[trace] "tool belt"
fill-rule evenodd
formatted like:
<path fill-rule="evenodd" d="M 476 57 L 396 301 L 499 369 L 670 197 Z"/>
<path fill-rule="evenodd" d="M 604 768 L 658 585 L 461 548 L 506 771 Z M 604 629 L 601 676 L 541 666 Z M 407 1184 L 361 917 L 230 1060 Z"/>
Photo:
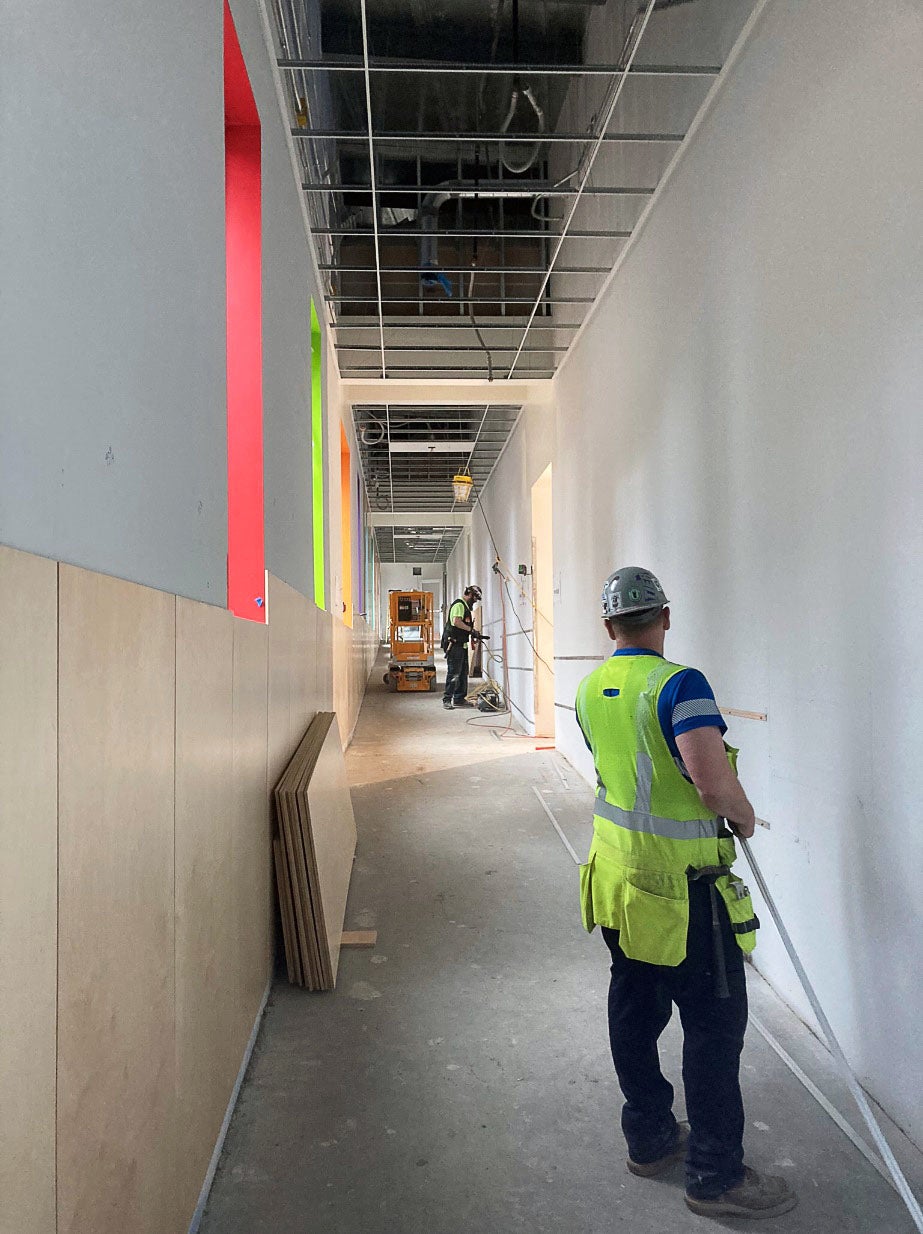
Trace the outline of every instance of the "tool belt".
<path fill-rule="evenodd" d="M 732 873 L 729 865 L 716 865 L 696 869 L 690 866 L 685 873 L 690 883 L 699 882 L 708 885 L 711 907 L 713 970 L 716 998 L 727 1000 L 730 996 L 726 970 L 724 945 L 718 903 L 719 896 L 715 884 L 720 877 Z"/>

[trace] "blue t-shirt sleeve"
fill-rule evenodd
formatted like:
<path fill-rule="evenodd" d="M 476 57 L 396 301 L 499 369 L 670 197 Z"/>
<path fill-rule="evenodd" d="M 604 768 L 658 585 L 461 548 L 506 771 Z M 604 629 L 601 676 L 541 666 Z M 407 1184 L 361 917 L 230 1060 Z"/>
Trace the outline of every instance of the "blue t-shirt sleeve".
<path fill-rule="evenodd" d="M 677 735 L 702 727 L 716 726 L 723 736 L 727 728 L 716 702 L 714 694 L 706 678 L 699 670 L 688 668 L 676 674 L 665 684 L 658 701 L 658 717 L 663 733 L 671 752 L 675 758 L 680 757 L 675 739 Z"/>

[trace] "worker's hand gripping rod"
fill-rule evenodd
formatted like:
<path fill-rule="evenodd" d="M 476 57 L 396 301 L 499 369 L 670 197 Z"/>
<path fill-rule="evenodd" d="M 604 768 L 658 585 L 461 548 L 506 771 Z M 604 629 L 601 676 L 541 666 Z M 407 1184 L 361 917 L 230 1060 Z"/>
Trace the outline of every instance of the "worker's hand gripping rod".
<path fill-rule="evenodd" d="M 762 896 L 771 914 L 806 995 L 874 1140 L 918 1231 L 923 1234 L 923 1211 L 912 1191 L 872 1111 L 868 1101 L 838 1041 L 800 960 L 748 842 L 745 838 L 740 838 L 744 852 Z"/>

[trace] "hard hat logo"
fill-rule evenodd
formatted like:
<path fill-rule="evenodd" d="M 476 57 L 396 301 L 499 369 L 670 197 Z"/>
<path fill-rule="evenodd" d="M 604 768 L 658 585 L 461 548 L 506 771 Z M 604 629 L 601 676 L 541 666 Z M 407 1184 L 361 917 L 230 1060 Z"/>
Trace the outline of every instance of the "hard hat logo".
<path fill-rule="evenodd" d="M 638 567 L 623 567 L 609 576 L 604 586 L 602 594 L 602 614 L 604 618 L 619 618 L 634 614 L 655 616 L 657 611 L 667 604 L 668 600 L 658 579 L 648 570 Z"/>

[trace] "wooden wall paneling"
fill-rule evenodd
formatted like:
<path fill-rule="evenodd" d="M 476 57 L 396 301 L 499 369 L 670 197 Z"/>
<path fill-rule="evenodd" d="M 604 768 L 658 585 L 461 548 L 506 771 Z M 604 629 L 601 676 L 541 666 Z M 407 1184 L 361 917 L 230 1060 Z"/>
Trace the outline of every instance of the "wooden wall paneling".
<path fill-rule="evenodd" d="M 274 948 L 274 910 L 271 799 L 267 790 L 268 688 L 269 631 L 266 626 L 242 620 L 234 620 L 233 681 L 233 807 L 226 820 L 233 855 L 232 914 L 238 1036 L 235 1075 L 272 969 Z"/>
<path fill-rule="evenodd" d="M 315 640 L 316 650 L 317 676 L 316 687 L 317 711 L 334 711 L 333 686 L 333 631 L 335 620 L 331 614 L 318 609 L 316 621 L 316 636 Z"/>
<path fill-rule="evenodd" d="M 269 652 L 268 713 L 268 789 L 274 787 L 291 757 L 298 739 L 294 732 L 292 701 L 293 652 L 294 628 L 297 619 L 292 601 L 293 590 L 270 574 L 268 580 L 268 630 Z"/>
<path fill-rule="evenodd" d="M 341 739 L 345 746 L 349 737 L 349 685 L 352 632 L 340 619 L 335 619 L 332 624 L 333 694 L 333 710 L 336 714 Z"/>
<path fill-rule="evenodd" d="M 302 737 L 317 710 L 316 701 L 316 607 L 312 601 L 296 593 L 291 600 L 295 619 L 293 629 L 293 719 L 297 742 Z"/>
<path fill-rule="evenodd" d="M 0 1230 L 4 1234 L 47 1234 L 55 1229 L 55 1136 L 57 877 L 57 562 L 0 546 L 0 865 Z"/>
<path fill-rule="evenodd" d="M 179 1189 L 186 1221 L 193 1213 L 236 1076 L 249 1029 L 241 1042 L 235 986 L 240 960 L 236 953 L 235 874 L 232 856 L 233 782 L 230 774 L 232 743 L 232 680 L 235 620 L 228 611 L 178 598 L 176 616 L 176 751 L 175 808 L 177 1152 Z"/>
<path fill-rule="evenodd" d="M 182 1228 L 174 1165 L 175 1104 L 174 1027 L 174 738 L 175 596 L 62 564 L 59 575 L 59 879 L 58 1076 L 58 1234 L 161 1234 Z"/>

